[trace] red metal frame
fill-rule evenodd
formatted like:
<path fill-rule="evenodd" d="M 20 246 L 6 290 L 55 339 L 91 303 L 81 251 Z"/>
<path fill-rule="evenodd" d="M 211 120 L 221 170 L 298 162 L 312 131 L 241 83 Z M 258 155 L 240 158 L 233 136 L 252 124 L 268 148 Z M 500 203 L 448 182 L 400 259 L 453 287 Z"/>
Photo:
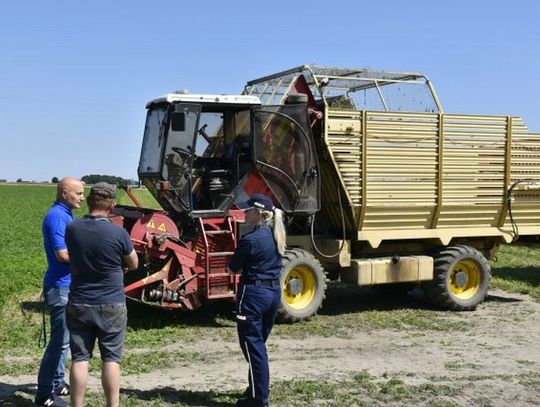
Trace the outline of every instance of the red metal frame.
<path fill-rule="evenodd" d="M 130 224 L 129 220 L 115 214 L 115 223 L 119 223 L 121 218 L 124 227 L 128 228 L 135 249 L 141 259 L 141 267 L 137 272 L 127 273 L 124 291 L 127 297 L 146 303 L 166 308 L 183 308 L 192 310 L 209 301 L 218 300 L 234 300 L 236 296 L 239 276 L 227 273 L 228 260 L 237 247 L 238 223 L 244 221 L 243 211 L 231 210 L 229 216 L 212 218 L 198 218 L 200 234 L 195 241 L 185 242 L 181 240 L 181 234 L 176 227 L 175 223 L 162 212 L 152 212 L 144 215 L 139 213 L 138 219 Z M 145 275 L 134 275 L 145 271 Z"/>

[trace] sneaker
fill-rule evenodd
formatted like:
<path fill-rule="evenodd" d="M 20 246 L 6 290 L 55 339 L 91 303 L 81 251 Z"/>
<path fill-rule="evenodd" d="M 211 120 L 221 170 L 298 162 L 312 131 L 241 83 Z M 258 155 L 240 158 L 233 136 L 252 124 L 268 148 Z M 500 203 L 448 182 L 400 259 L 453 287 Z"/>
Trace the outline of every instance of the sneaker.
<path fill-rule="evenodd" d="M 40 397 L 36 396 L 34 402 L 35 404 L 39 406 L 52 407 L 68 407 L 68 405 L 65 401 L 54 394 L 51 395 L 47 397 Z"/>
<path fill-rule="evenodd" d="M 68 396 L 70 393 L 70 386 L 66 383 L 64 382 L 63 384 L 55 389 L 54 390 L 54 394 L 58 396 Z"/>

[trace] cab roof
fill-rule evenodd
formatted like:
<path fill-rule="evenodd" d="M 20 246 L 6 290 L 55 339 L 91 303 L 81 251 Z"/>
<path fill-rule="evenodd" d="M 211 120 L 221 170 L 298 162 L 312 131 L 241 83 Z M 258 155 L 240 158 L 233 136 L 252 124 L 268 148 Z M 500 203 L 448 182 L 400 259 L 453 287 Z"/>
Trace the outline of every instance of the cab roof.
<path fill-rule="evenodd" d="M 170 93 L 153 100 L 147 103 L 146 107 L 148 108 L 154 104 L 167 103 L 178 103 L 182 102 L 189 103 L 204 103 L 223 104 L 246 105 L 260 105 L 261 103 L 260 99 L 256 96 L 250 95 L 235 95 L 213 94 L 199 94 L 177 93 Z"/>

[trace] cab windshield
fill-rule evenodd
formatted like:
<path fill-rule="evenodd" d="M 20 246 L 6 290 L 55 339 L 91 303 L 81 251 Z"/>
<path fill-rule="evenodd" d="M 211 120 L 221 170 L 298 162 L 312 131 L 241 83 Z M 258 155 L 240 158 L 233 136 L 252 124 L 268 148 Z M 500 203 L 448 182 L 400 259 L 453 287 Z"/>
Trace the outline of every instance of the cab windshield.
<path fill-rule="evenodd" d="M 243 105 L 205 105 L 185 103 L 177 103 L 173 105 L 152 107 L 148 112 L 139 168 L 139 177 L 150 181 L 144 183 L 150 188 L 157 187 L 157 182 L 166 181 L 169 193 L 161 194 L 161 198 L 167 200 L 168 204 L 179 211 L 195 211 L 222 210 L 230 204 L 232 190 L 251 168 L 251 157 L 250 136 L 251 130 L 250 109 Z"/>

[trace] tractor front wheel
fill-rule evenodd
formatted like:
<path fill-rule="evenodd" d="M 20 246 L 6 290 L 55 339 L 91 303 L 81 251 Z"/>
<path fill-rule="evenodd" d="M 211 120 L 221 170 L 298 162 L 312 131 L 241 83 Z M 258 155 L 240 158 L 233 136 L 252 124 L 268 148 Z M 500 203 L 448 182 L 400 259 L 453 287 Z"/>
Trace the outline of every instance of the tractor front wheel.
<path fill-rule="evenodd" d="M 490 265 L 484 256 L 477 250 L 469 246 L 461 245 L 446 247 L 435 259 L 433 280 L 424 286 L 426 295 L 433 303 L 442 308 L 463 311 L 474 310 L 484 299 L 487 294 L 490 276 Z"/>
<path fill-rule="evenodd" d="M 306 319 L 316 314 L 319 309 L 322 306 L 322 302 L 325 297 L 326 283 L 325 275 L 322 267 L 318 260 L 310 253 L 301 249 L 293 249 L 286 251 L 283 257 L 283 262 L 280 279 L 282 290 L 282 296 L 278 316 L 278 321 L 291 323 Z"/>

